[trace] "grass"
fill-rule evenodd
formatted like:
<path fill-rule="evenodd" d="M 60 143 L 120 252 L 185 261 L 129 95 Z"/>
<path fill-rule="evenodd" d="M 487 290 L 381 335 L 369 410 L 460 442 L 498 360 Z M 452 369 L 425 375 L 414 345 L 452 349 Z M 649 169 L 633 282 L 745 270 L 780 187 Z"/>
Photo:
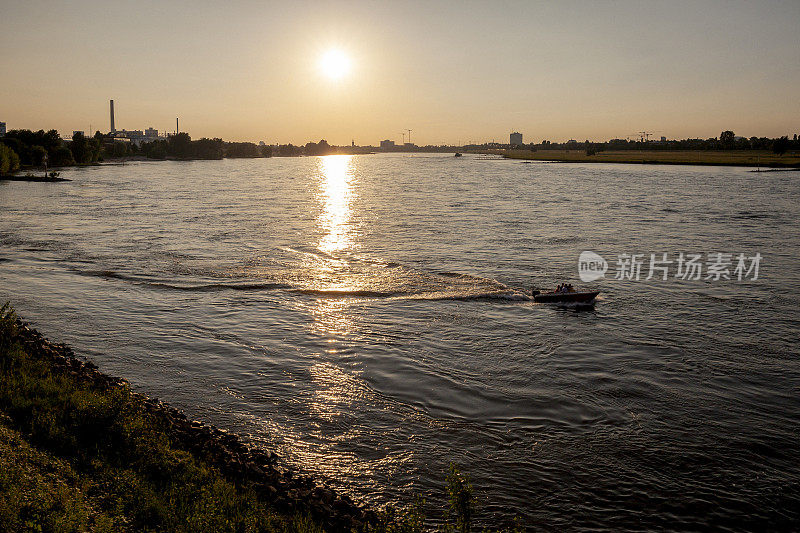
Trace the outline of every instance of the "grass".
<path fill-rule="evenodd" d="M 277 510 L 247 481 L 230 479 L 202 454 L 181 448 L 162 418 L 150 414 L 126 387 L 103 388 L 80 379 L 43 358 L 37 357 L 19 335 L 16 315 L 8 305 L 0 307 L 0 532 L 42 531 L 47 532 L 119 531 L 222 532 L 320 532 L 326 529 L 307 515 Z M 471 532 L 476 502 L 468 478 L 451 466 L 445 498 L 448 504 L 438 528 L 441 532 Z M 412 533 L 426 530 L 423 502 L 418 501 L 402 512 L 390 508 L 379 513 L 377 523 L 365 526 L 363 530 L 376 533 Z"/>
<path fill-rule="evenodd" d="M 661 151 L 657 150 L 643 151 L 634 150 L 626 151 L 602 151 L 589 157 L 585 150 L 538 150 L 534 152 L 529 150 L 493 150 L 489 153 L 501 155 L 507 158 L 515 159 L 568 162 L 594 162 L 617 163 L 696 165 L 771 167 L 800 167 L 800 154 L 789 153 L 779 156 L 769 151 L 748 150 L 744 151 Z"/>
<path fill-rule="evenodd" d="M 214 467 L 188 452 L 173 446 L 166 429 L 133 402 L 127 389 L 97 390 L 67 374 L 54 372 L 48 362 L 31 357 L 14 338 L 14 314 L 5 306 L 0 313 L 0 415 L 2 419 L 2 463 L 10 467 L 0 469 L 0 530 L 9 531 L 285 531 L 320 531 L 318 527 L 303 517 L 280 514 L 258 498 L 250 488 L 227 479 Z"/>
<path fill-rule="evenodd" d="M 69 463 L 50 454 L 32 447 L 19 432 L 9 428 L 10 420 L 5 416 L 0 422 L 0 517 L 0 529 L 8 531 L 88 531 L 109 532 L 115 530 L 115 520 L 101 510 L 101 502 L 86 493 L 89 488 Z"/>

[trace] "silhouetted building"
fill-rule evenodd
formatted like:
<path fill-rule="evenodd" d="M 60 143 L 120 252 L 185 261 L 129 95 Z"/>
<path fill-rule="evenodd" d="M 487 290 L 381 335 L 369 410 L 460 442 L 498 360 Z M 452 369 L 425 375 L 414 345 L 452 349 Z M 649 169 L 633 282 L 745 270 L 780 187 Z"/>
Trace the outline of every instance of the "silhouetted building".
<path fill-rule="evenodd" d="M 0 137 L 4 137 L 6 133 L 6 123 L 4 122 L 0 122 Z"/>
<path fill-rule="evenodd" d="M 521 146 L 523 143 L 523 135 L 518 132 L 514 132 L 510 134 L 510 144 L 512 147 L 515 146 Z"/>
<path fill-rule="evenodd" d="M 154 139 L 158 138 L 158 130 L 151 127 L 150 127 L 145 130 L 145 137 L 151 138 Z"/>
<path fill-rule="evenodd" d="M 73 138 L 75 135 L 80 134 L 84 136 L 85 136 L 85 132 L 82 130 L 73 130 L 72 133 Z"/>
<path fill-rule="evenodd" d="M 382 140 L 380 143 L 380 148 L 386 150 L 394 149 L 396 145 L 394 141 L 390 140 Z"/>

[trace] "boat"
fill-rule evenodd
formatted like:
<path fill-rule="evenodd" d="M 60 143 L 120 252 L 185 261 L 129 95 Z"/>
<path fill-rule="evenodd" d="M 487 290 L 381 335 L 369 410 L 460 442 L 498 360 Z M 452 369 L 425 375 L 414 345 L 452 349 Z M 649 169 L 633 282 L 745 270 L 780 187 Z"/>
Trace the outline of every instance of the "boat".
<path fill-rule="evenodd" d="M 454 157 L 462 157 L 462 154 L 457 152 L 454 155 Z"/>
<path fill-rule="evenodd" d="M 573 291 L 569 292 L 557 291 L 553 291 L 541 292 L 535 289 L 532 294 L 535 302 L 544 303 L 580 303 L 589 304 L 594 302 L 600 291 Z"/>

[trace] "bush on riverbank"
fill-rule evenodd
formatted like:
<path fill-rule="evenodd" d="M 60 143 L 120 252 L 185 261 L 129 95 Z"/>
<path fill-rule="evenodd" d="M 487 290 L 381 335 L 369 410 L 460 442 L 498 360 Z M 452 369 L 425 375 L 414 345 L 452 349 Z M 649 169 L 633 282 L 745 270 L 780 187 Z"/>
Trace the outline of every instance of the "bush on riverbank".
<path fill-rule="evenodd" d="M 11 149 L 5 145 L 0 143 L 0 176 L 17 171 L 20 167 L 20 160 L 17 154 Z"/>

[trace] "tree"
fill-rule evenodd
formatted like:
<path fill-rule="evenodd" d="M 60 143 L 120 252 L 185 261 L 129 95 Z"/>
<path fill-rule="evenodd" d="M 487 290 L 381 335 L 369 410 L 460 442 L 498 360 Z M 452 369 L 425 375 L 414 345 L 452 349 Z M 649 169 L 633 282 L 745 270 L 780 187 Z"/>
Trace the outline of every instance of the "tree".
<path fill-rule="evenodd" d="M 121 142 L 113 142 L 113 157 L 123 157 L 128 154 L 128 150 L 127 143 Z"/>
<path fill-rule="evenodd" d="M 165 159 L 167 154 L 167 142 L 163 140 L 157 140 L 152 142 L 148 143 L 142 145 L 142 152 L 150 159 Z"/>
<path fill-rule="evenodd" d="M 95 135 L 91 140 L 90 138 L 88 146 L 91 152 L 91 161 L 95 162 L 101 159 L 101 155 L 103 147 L 103 137 Z"/>
<path fill-rule="evenodd" d="M 778 155 L 783 155 L 787 150 L 789 146 L 789 141 L 788 136 L 783 136 L 778 138 L 773 141 L 772 148 L 773 152 Z"/>
<path fill-rule="evenodd" d="M 50 161 L 52 166 L 64 166 L 76 164 L 72 153 L 66 146 L 62 146 L 57 148 L 50 157 Z"/>
<path fill-rule="evenodd" d="M 191 138 L 188 133 L 182 132 L 169 136 L 167 141 L 166 154 L 179 159 L 190 159 L 192 155 Z"/>
<path fill-rule="evenodd" d="M 325 155 L 333 153 L 332 149 L 326 140 L 322 139 L 317 143 L 310 142 L 305 145 L 304 153 L 307 155 Z"/>
<path fill-rule="evenodd" d="M 286 157 L 297 156 L 301 154 L 301 148 L 290 143 L 286 145 L 280 145 L 278 149 L 278 155 Z"/>
<path fill-rule="evenodd" d="M 92 151 L 90 148 L 89 143 L 82 131 L 74 133 L 69 147 L 75 162 L 79 164 L 86 164 L 92 162 Z"/>
<path fill-rule="evenodd" d="M 23 152 L 28 152 L 28 148 L 23 142 L 16 138 L 7 136 L 2 139 L 2 145 L 5 145 L 17 155 L 17 157 L 21 164 L 24 164 Z"/>
<path fill-rule="evenodd" d="M 192 141 L 192 146 L 194 157 L 201 159 L 223 159 L 223 143 L 222 139 L 218 138 L 211 139 L 207 138 L 202 138 L 196 141 Z"/>
<path fill-rule="evenodd" d="M 251 142 L 229 142 L 224 144 L 226 157 L 233 158 L 252 158 L 259 157 L 260 155 L 257 145 Z"/>
<path fill-rule="evenodd" d="M 4 144 L 0 143 L 0 176 L 18 170 L 20 165 L 20 160 L 17 154 L 10 148 Z"/>
<path fill-rule="evenodd" d="M 45 159 L 47 155 L 47 151 L 44 147 L 39 145 L 31 146 L 30 154 L 31 152 L 31 164 L 35 166 L 40 166 L 44 164 Z"/>
<path fill-rule="evenodd" d="M 734 147 L 735 141 L 735 135 L 733 131 L 727 130 L 720 133 L 719 140 L 721 145 L 723 149 L 730 149 Z"/>

